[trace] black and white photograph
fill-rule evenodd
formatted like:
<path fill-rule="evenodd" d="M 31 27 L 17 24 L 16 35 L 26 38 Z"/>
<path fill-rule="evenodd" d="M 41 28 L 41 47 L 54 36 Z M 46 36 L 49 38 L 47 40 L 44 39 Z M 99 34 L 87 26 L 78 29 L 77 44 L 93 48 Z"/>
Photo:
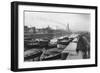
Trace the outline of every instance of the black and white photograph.
<path fill-rule="evenodd" d="M 12 38 L 11 39 L 12 43 L 11 54 L 11 70 L 14 71 L 23 71 L 38 70 L 57 69 L 69 68 L 88 67 L 92 67 L 97 66 L 97 7 L 95 6 L 74 5 L 57 4 L 41 3 L 21 2 L 12 2 L 11 16 L 11 29 L 12 35 L 11 33 Z"/>
<path fill-rule="evenodd" d="M 31 62 L 38 61 L 42 61 L 59 60 L 67 60 L 84 59 L 89 59 L 90 57 L 90 49 L 91 51 L 90 44 L 90 33 L 91 35 L 90 28 L 91 25 L 90 20 L 90 14 L 84 13 L 76 13 L 58 12 L 47 12 L 43 11 L 38 12 L 30 11 L 24 11 L 24 45 L 24 61 L 29 61 L 27 62 L 33 61 Z"/>

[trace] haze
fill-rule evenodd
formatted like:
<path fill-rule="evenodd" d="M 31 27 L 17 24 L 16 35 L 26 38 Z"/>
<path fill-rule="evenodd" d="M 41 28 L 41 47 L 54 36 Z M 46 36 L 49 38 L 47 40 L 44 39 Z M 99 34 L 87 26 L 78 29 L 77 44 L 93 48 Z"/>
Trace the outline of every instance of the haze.
<path fill-rule="evenodd" d="M 67 26 L 68 23 L 69 25 L 70 30 L 75 31 L 90 31 L 90 14 L 85 14 L 71 13 L 60 13 L 46 12 L 28 12 L 28 11 L 23 14 L 25 14 L 25 18 L 24 22 L 25 20 L 25 25 L 29 27 L 44 28 L 48 27 L 48 26 L 52 28 L 53 29 L 62 29 L 66 30 Z"/>

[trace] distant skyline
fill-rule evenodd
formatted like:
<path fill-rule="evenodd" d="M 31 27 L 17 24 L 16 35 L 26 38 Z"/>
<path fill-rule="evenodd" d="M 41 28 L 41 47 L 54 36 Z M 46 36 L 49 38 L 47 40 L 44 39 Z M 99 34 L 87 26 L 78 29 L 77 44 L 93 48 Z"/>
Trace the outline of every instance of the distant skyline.
<path fill-rule="evenodd" d="M 76 13 L 78 14 L 70 13 L 58 13 L 44 12 L 26 12 L 23 14 L 25 14 L 25 18 L 24 22 L 25 20 L 25 25 L 29 27 L 44 28 L 48 27 L 48 26 L 52 28 L 53 29 L 62 29 L 66 30 L 68 23 L 69 25 L 70 30 L 75 31 L 90 31 L 90 14 L 80 14 Z"/>

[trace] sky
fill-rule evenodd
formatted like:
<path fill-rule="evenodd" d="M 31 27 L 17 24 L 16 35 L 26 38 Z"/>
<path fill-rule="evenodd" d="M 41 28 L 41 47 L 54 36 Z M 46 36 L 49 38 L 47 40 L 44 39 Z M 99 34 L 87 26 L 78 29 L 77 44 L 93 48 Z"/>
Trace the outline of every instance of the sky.
<path fill-rule="evenodd" d="M 34 11 L 36 12 L 32 11 L 34 12 L 30 11 L 32 12 L 26 11 L 25 10 L 24 17 L 25 15 L 24 23 L 26 24 L 23 24 L 29 27 L 44 28 L 48 27 L 48 26 L 52 28 L 53 29 L 62 29 L 66 30 L 67 28 L 68 23 L 69 25 L 69 29 L 73 31 L 90 31 L 90 21 L 91 23 L 90 18 L 90 14 L 86 14 L 74 13 L 63 13 L 59 12 L 61 13 L 57 12 L 38 12 Z"/>

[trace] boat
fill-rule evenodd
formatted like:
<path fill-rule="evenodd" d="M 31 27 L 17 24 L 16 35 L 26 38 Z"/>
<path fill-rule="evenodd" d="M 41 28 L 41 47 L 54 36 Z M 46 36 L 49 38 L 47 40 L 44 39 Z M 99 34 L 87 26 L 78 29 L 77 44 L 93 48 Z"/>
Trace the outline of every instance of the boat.
<path fill-rule="evenodd" d="M 42 61 L 53 60 L 61 59 L 61 53 L 58 53 L 58 54 L 47 56 L 45 56 L 42 60 Z"/>
<path fill-rule="evenodd" d="M 34 60 L 34 58 L 38 57 L 39 58 L 41 56 L 42 52 L 41 50 L 35 49 L 31 49 L 24 52 L 24 61 L 27 61 L 31 59 Z"/>

